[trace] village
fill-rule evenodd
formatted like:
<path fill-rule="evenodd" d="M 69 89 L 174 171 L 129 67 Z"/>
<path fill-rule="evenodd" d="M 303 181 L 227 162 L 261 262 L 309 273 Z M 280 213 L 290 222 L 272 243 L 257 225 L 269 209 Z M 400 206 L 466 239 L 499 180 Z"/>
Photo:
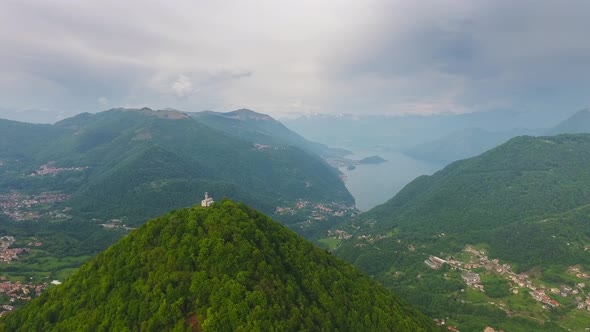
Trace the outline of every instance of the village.
<path fill-rule="evenodd" d="M 43 215 L 38 211 L 34 209 L 36 206 L 59 203 L 66 201 L 70 198 L 69 195 L 58 192 L 44 192 L 34 195 L 29 195 L 16 191 L 12 191 L 8 193 L 0 194 L 0 212 L 13 220 L 18 221 L 37 220 L 41 219 Z M 51 219 L 66 219 L 69 217 L 66 213 L 69 209 L 67 208 L 62 211 L 53 211 L 48 213 L 47 217 Z"/>
<path fill-rule="evenodd" d="M 13 261 L 18 259 L 18 257 L 25 254 L 30 253 L 32 246 L 37 247 L 41 246 L 43 243 L 39 241 L 32 241 L 28 243 L 28 247 L 12 248 L 12 247 L 16 241 L 13 236 L 2 236 L 0 239 L 0 263 L 9 263 Z"/>
<path fill-rule="evenodd" d="M 24 302 L 30 301 L 33 298 L 39 296 L 48 285 L 47 281 L 40 284 L 30 282 L 12 281 L 8 280 L 7 276 L 0 276 L 0 317 L 8 312 L 13 310 Z M 44 244 L 36 239 L 28 240 L 25 247 L 24 243 L 17 248 L 12 248 L 17 242 L 14 236 L 0 236 L 0 264 L 11 264 L 21 256 L 31 252 L 31 247 L 39 247 Z M 55 285 L 59 284 L 59 281 L 55 280 L 51 282 Z"/>
<path fill-rule="evenodd" d="M 331 217 L 336 217 L 353 216 L 357 214 L 357 210 L 352 207 L 335 202 L 325 203 L 314 203 L 304 200 L 298 200 L 294 207 L 277 207 L 275 210 L 275 214 L 280 215 L 294 215 L 300 211 L 305 210 L 311 210 L 311 213 L 304 223 L 310 224 L 314 222 L 326 220 Z"/>
<path fill-rule="evenodd" d="M 461 276 L 468 287 L 484 292 L 486 292 L 480 276 L 475 270 L 490 272 L 504 277 L 509 282 L 511 294 L 517 294 L 525 289 L 527 290 L 534 300 L 541 303 L 542 309 L 548 309 L 560 307 L 560 303 L 554 298 L 557 296 L 564 297 L 574 296 L 574 301 L 577 309 L 590 311 L 590 294 L 586 295 L 584 291 L 585 283 L 581 282 L 571 285 L 567 285 L 563 284 L 557 287 L 550 287 L 538 282 L 533 282 L 528 274 L 522 273 L 519 274 L 512 271 L 510 264 L 503 264 L 497 259 L 489 259 L 484 250 L 478 250 L 472 246 L 467 245 L 463 252 L 469 254 L 469 262 L 460 261 L 451 256 L 445 259 L 434 256 L 430 256 L 424 263 L 432 269 L 440 269 L 444 264 L 448 264 L 451 268 L 462 271 Z M 585 280 L 590 278 L 589 274 L 582 271 L 579 266 L 573 266 L 568 269 L 568 273 Z"/>
<path fill-rule="evenodd" d="M 125 224 L 124 223 L 122 219 L 120 219 L 114 218 L 116 219 L 111 219 L 105 222 L 106 223 L 102 223 L 99 225 L 106 229 L 114 230 L 118 229 L 131 230 L 136 229 L 132 227 L 129 227 Z M 93 222 L 100 222 L 100 220 L 98 219 L 92 219 Z"/>
<path fill-rule="evenodd" d="M 0 279 L 0 317 L 15 309 L 18 306 L 23 304 L 23 302 L 29 302 L 32 298 L 37 297 L 50 285 L 46 282 L 39 284 L 29 283 L 18 281 L 13 282 L 8 280 L 4 275 Z M 50 282 L 54 285 L 60 284 L 60 282 L 56 280 Z"/>
<path fill-rule="evenodd" d="M 51 161 L 46 164 L 42 165 L 36 170 L 30 174 L 28 175 L 31 176 L 40 176 L 49 175 L 54 176 L 59 173 L 69 171 L 81 171 L 89 168 L 87 166 L 83 167 L 71 167 L 67 168 L 57 167 L 54 166 L 55 162 Z"/>

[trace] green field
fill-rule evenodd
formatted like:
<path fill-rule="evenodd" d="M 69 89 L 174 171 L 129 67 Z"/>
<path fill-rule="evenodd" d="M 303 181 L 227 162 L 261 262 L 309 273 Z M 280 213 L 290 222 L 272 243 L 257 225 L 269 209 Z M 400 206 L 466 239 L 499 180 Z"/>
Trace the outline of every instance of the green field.
<path fill-rule="evenodd" d="M 341 242 L 342 241 L 335 238 L 323 238 L 317 241 L 319 242 L 319 243 L 328 249 L 334 249 L 338 247 Z"/>

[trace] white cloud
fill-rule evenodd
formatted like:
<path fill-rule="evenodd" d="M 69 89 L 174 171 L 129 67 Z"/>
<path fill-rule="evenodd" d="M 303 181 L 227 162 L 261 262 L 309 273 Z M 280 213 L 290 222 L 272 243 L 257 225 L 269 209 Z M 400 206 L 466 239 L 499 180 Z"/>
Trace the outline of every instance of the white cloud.
<path fill-rule="evenodd" d="M 99 97 L 98 100 L 97 100 L 100 105 L 105 106 L 109 104 L 109 102 L 110 102 L 108 98 L 104 97 Z"/>
<path fill-rule="evenodd" d="M 194 88 L 190 78 L 182 74 L 177 77 L 175 81 L 173 81 L 170 88 L 172 92 L 177 98 L 181 99 L 186 98 L 191 95 L 196 93 L 199 89 Z"/>

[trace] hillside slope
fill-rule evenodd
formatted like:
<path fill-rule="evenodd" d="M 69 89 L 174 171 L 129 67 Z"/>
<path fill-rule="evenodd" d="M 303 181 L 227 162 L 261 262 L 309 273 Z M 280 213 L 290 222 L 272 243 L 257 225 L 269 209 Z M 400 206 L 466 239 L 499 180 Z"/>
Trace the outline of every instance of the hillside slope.
<path fill-rule="evenodd" d="M 453 163 L 431 176 L 420 177 L 409 184 L 397 195 L 389 201 L 366 213 L 364 218 L 380 218 L 379 227 L 390 228 L 394 227 L 428 230 L 428 233 L 443 232 L 468 232 L 472 229 L 490 229 L 508 224 L 526 217 L 563 212 L 588 203 L 590 197 L 590 164 L 590 134 L 551 136 L 547 137 L 518 137 L 477 157 Z"/>
<path fill-rule="evenodd" d="M 49 291 L 19 310 L 0 320 L 6 330 L 70 331 L 74 330 L 225 331 L 281 331 L 324 330 L 373 331 L 427 331 L 436 329 L 432 321 L 396 298 L 381 286 L 346 263 L 334 258 L 263 215 L 243 205 L 226 200 L 208 208 L 183 209 L 152 220 L 83 266 L 63 284 Z"/>
<path fill-rule="evenodd" d="M 282 123 L 265 114 L 258 113 L 247 109 L 242 109 L 234 111 L 223 113 L 207 111 L 201 112 L 187 113 L 194 118 L 211 127 L 224 132 L 229 135 L 248 141 L 259 144 L 270 145 L 289 145 L 294 146 L 306 151 L 326 157 L 342 157 L 352 152 L 342 149 L 331 148 L 325 145 L 307 140 L 300 135 L 284 126 Z"/>
<path fill-rule="evenodd" d="M 352 207 L 354 200 L 343 184 L 337 172 L 316 155 L 291 146 L 270 147 L 260 146 L 209 127 L 183 113 L 175 111 L 156 111 L 145 109 L 115 109 L 95 114 L 82 114 L 59 122 L 52 126 L 42 125 L 18 124 L 21 130 L 4 131 L 0 161 L 6 160 L 0 174 L 0 184 L 4 190 L 60 191 L 72 196 L 67 204 L 73 208 L 73 212 L 87 219 L 124 218 L 131 224 L 137 224 L 148 218 L 168 210 L 191 205 L 200 200 L 204 192 L 208 192 L 215 198 L 227 197 L 243 201 L 272 215 L 278 207 L 293 208 L 298 201 L 308 201 L 314 204 L 335 204 Z M 311 227 L 307 215 L 281 215 L 280 220 L 298 229 Z M 41 144 L 18 148 L 23 136 L 38 137 Z M 33 177 L 29 175 L 44 167 L 58 169 L 55 174 Z M 7 121 L 6 128 L 15 127 L 15 123 Z"/>
<path fill-rule="evenodd" d="M 554 322 L 573 330 L 590 325 L 590 318 L 583 304 L 584 296 L 572 295 L 571 290 L 582 293 L 579 287 L 587 282 L 582 271 L 590 270 L 590 147 L 590 134 L 567 135 L 541 137 L 518 137 L 477 157 L 455 162 L 431 176 L 421 176 L 414 180 L 389 201 L 359 216 L 344 231 L 351 235 L 349 239 L 342 242 L 337 254 L 396 290 L 432 317 L 452 317 L 462 330 L 477 331 L 488 325 L 512 331 L 547 330 L 559 329 Z M 531 295 L 538 289 L 553 289 L 552 294 L 559 294 L 559 287 L 566 289 L 565 296 L 537 297 L 557 308 L 549 312 Z M 462 275 L 468 270 L 482 276 L 484 291 L 466 285 Z M 424 263 L 431 255 L 458 262 L 450 266 Z M 499 301 L 503 304 L 499 309 L 495 304 Z"/>

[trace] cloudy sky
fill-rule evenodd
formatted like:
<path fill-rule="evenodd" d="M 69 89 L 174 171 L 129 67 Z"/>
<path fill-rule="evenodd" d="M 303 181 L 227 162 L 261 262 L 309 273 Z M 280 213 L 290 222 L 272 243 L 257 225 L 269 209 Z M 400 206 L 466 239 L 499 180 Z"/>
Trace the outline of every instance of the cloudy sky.
<path fill-rule="evenodd" d="M 590 106 L 590 1 L 423 0 L 419 1 L 369 0 L 313 0 L 283 1 L 270 0 L 164 1 L 133 0 L 119 1 L 49 1 L 3 0 L 0 5 L 0 108 L 14 112 L 29 109 L 61 115 L 86 111 L 94 112 L 114 107 L 175 108 L 188 111 L 212 110 L 225 111 L 246 107 L 279 117 L 311 113 L 405 114 L 459 113 L 498 109 L 570 112 Z"/>

